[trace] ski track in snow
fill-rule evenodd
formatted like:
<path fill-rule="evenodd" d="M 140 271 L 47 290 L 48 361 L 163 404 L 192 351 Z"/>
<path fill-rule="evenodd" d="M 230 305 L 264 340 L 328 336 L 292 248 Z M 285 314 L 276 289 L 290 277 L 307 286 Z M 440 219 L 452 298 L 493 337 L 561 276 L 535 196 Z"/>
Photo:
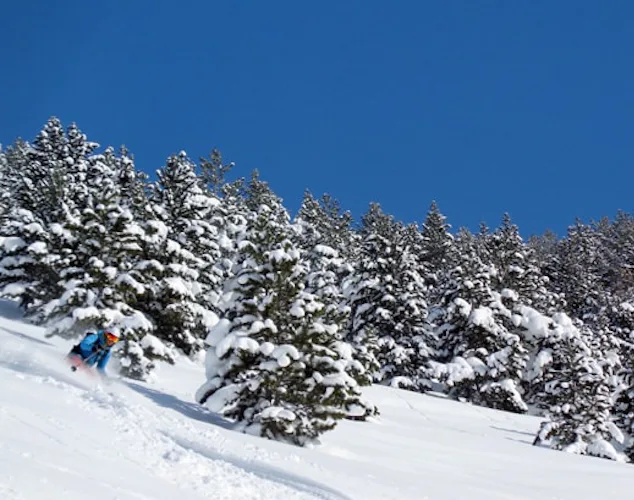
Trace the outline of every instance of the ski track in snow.
<path fill-rule="evenodd" d="M 213 426 L 202 432 L 183 419 L 174 418 L 161 411 L 152 411 L 129 400 L 144 397 L 121 381 L 103 388 L 87 376 L 66 375 L 39 363 L 37 357 L 20 348 L 7 351 L 5 344 L 0 357 L 0 367 L 11 370 L 16 379 L 44 385 L 60 391 L 59 397 L 65 399 L 79 411 L 91 414 L 96 426 L 103 426 L 112 438 L 112 447 L 120 451 L 120 459 L 185 489 L 190 489 L 199 497 L 219 500 L 252 499 L 256 500 L 279 498 L 294 499 L 349 500 L 346 496 L 328 487 L 253 459 L 246 459 L 231 455 L 224 450 L 225 440 Z M 23 426 L 27 432 L 39 433 L 62 447 L 69 447 L 53 435 L 2 408 L 0 417 L 18 427 Z M 20 493 L 2 483 L 0 473 L 0 498 L 20 499 Z M 50 424 L 58 428 L 68 430 L 68 423 L 48 419 Z M 75 447 L 71 452 L 90 462 L 90 455 Z M 91 442 L 91 436 L 78 433 L 78 442 Z M 267 453 L 260 449 L 258 458 L 267 459 Z M 134 493 L 135 498 L 147 498 Z M 106 451 L 97 449 L 97 453 Z"/>

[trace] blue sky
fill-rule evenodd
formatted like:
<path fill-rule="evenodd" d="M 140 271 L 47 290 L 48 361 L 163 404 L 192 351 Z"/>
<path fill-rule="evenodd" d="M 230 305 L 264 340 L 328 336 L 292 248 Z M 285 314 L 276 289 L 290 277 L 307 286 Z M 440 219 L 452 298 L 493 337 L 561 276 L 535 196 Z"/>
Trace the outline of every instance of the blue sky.
<path fill-rule="evenodd" d="M 373 200 L 402 221 L 422 221 L 433 198 L 455 228 L 463 226 L 476 230 L 482 219 L 493 229 L 507 210 L 525 237 L 549 228 L 562 235 L 577 216 L 587 220 L 614 215 L 618 209 L 633 212 L 634 150 L 634 69 L 631 53 L 634 42 L 634 3 L 623 1 L 383 1 L 373 0 L 308 2 L 288 1 L 97 1 L 5 2 L 1 14 L 0 142 L 7 144 L 19 136 L 32 140 L 48 117 L 55 114 L 66 123 L 75 121 L 91 139 L 103 144 L 127 144 L 141 169 L 153 173 L 169 155 L 183 149 L 196 159 L 217 147 L 236 164 L 235 175 L 246 176 L 256 167 L 293 212 L 298 206 L 305 187 L 317 195 L 328 191 L 358 218 Z"/>

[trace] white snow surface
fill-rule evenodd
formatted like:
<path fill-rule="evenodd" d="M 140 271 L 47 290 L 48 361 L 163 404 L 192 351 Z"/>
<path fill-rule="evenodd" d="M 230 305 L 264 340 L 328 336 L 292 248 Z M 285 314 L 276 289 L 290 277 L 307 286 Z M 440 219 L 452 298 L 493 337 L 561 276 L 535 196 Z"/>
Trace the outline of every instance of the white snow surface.
<path fill-rule="evenodd" d="M 311 448 L 300 448 L 232 431 L 230 424 L 193 401 L 193 393 L 205 378 L 203 366 L 181 357 L 174 366 L 161 365 L 152 385 L 119 378 L 108 385 L 86 374 L 71 371 L 62 358 L 73 342 L 45 338 L 42 329 L 23 323 L 13 304 L 0 303 L 0 498 L 4 500 L 116 500 L 222 499 L 423 500 L 561 500 L 630 499 L 634 490 L 633 465 L 554 451 L 530 445 L 541 420 L 450 401 L 435 393 L 425 395 L 379 386 L 366 388 L 363 396 L 379 407 L 382 415 L 369 422 L 344 421 L 322 437 L 322 444 Z"/>

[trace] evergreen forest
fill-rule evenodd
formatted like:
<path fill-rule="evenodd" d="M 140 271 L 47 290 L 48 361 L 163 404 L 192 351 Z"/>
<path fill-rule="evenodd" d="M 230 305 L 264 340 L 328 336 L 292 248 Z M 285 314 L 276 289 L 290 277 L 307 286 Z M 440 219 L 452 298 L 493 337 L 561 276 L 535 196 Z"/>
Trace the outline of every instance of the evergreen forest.
<path fill-rule="evenodd" d="M 142 380 L 152 377 L 159 363 L 173 363 L 181 355 L 205 363 L 206 378 L 196 390 L 197 401 L 234 422 L 239 430 L 299 445 L 313 442 L 344 418 L 360 421 L 380 417 L 380 410 L 362 396 L 362 387 L 375 383 L 418 392 L 439 391 L 456 400 L 505 411 L 544 416 L 535 445 L 611 459 L 634 459 L 634 215 L 622 212 L 594 221 L 572 221 L 565 236 L 547 233 L 524 239 L 509 214 L 501 214 L 497 228 L 482 226 L 477 233 L 451 226 L 434 201 L 423 201 L 420 224 L 403 224 L 372 201 L 358 222 L 330 194 L 316 195 L 306 190 L 299 210 L 293 217 L 257 170 L 233 181 L 232 166 L 217 149 L 196 161 L 182 151 L 168 158 L 152 176 L 136 167 L 133 155 L 125 148 L 103 147 L 89 140 L 74 123 L 67 126 L 52 117 L 32 140 L 18 140 L 0 150 L 0 297 L 18 302 L 29 322 L 45 326 L 49 335 L 76 341 L 93 329 L 119 325 L 125 333 L 115 352 L 122 376 Z"/>

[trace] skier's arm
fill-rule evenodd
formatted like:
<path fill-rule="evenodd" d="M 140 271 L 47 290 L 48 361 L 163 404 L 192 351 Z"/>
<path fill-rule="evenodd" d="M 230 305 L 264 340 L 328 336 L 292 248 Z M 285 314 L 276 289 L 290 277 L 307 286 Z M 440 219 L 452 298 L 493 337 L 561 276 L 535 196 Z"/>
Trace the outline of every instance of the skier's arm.
<path fill-rule="evenodd" d="M 93 333 L 88 335 L 80 342 L 79 346 L 84 354 L 89 354 L 93 352 L 97 346 L 98 335 Z"/>

